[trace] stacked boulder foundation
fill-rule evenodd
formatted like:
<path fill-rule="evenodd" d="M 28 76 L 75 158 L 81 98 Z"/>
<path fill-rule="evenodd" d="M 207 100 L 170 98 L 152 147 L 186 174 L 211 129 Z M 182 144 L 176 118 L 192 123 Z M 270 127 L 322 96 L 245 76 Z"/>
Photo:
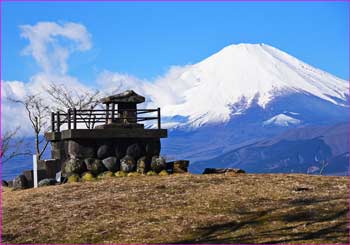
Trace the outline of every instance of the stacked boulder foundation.
<path fill-rule="evenodd" d="M 67 178 L 69 181 L 74 182 L 80 179 L 85 180 L 91 180 L 95 178 L 102 178 L 114 175 L 119 177 L 126 176 L 134 176 L 143 174 L 152 175 L 165 175 L 174 172 L 172 167 L 167 164 L 165 158 L 160 156 L 161 143 L 159 139 L 120 139 L 116 140 L 102 140 L 98 141 L 74 140 L 68 140 L 64 142 L 64 156 L 61 154 L 60 158 L 63 158 L 61 170 L 62 176 Z"/>

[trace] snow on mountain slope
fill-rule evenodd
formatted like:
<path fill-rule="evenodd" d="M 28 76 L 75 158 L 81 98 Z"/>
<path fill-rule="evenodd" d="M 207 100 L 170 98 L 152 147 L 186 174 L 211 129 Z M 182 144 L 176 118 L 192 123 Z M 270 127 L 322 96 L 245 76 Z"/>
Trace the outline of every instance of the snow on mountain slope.
<path fill-rule="evenodd" d="M 279 114 L 263 122 L 263 125 L 271 125 L 284 126 L 297 125 L 301 123 L 301 121 L 292 117 L 288 116 L 284 114 Z"/>
<path fill-rule="evenodd" d="M 282 51 L 264 44 L 241 44 L 229 46 L 199 63 L 187 67 L 168 85 L 182 87 L 177 103 L 170 103 L 162 106 L 162 114 L 166 117 L 171 117 L 177 115 L 188 119 L 187 123 L 179 124 L 195 127 L 210 123 L 227 122 L 233 115 L 242 113 L 254 102 L 264 108 L 277 97 L 294 93 L 311 95 L 340 106 L 346 106 L 349 94 L 347 82 L 304 63 Z M 232 106 L 238 103 L 240 106 Z"/>

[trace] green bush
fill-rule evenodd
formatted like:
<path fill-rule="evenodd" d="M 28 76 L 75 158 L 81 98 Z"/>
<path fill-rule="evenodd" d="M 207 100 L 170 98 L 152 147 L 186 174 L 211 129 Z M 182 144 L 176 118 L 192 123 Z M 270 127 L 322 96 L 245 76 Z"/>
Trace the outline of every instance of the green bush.
<path fill-rule="evenodd" d="M 158 174 L 154 171 L 148 171 L 146 175 L 149 176 L 157 176 Z"/>
<path fill-rule="evenodd" d="M 73 174 L 69 176 L 67 182 L 70 183 L 79 182 L 80 180 L 80 179 L 79 175 L 75 174 Z"/>
<path fill-rule="evenodd" d="M 167 176 L 170 174 L 165 170 L 163 170 L 157 175 L 162 176 Z"/>
<path fill-rule="evenodd" d="M 127 175 L 127 173 L 122 171 L 117 171 L 114 175 L 114 176 L 119 177 L 126 177 Z"/>
<path fill-rule="evenodd" d="M 127 176 L 130 177 L 134 177 L 141 176 L 141 174 L 137 172 L 130 172 L 130 174 L 129 172 Z"/>
<path fill-rule="evenodd" d="M 109 178 L 114 176 L 113 172 L 109 171 L 106 171 L 104 172 L 100 174 L 99 174 L 97 178 L 100 179 Z"/>
<path fill-rule="evenodd" d="M 92 181 L 96 180 L 96 179 L 93 174 L 89 172 L 86 172 L 82 175 L 81 180 L 85 182 L 86 181 Z"/>

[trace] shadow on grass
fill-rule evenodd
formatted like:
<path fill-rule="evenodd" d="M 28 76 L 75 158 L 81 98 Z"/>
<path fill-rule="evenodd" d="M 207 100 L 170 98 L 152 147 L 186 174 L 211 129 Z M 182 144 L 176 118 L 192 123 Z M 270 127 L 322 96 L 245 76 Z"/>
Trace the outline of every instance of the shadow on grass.
<path fill-rule="evenodd" d="M 249 243 L 266 243 L 270 244 L 279 243 L 303 243 L 307 242 L 311 243 L 315 240 L 324 241 L 328 243 L 340 243 L 347 244 L 349 231 L 347 216 L 349 210 L 346 205 L 336 208 L 328 204 L 327 209 L 323 206 L 319 209 L 309 209 L 315 204 L 320 205 L 326 205 L 331 199 L 312 199 L 297 199 L 276 208 L 267 208 L 261 211 L 255 212 L 236 212 L 237 214 L 244 215 L 240 222 L 235 221 L 203 227 L 190 235 L 190 239 L 172 242 L 177 244 L 202 243 Z M 282 222 L 283 226 L 271 226 L 271 222 Z M 248 227 L 252 228 L 253 232 L 241 231 Z M 297 207 L 295 212 L 288 211 L 292 207 Z"/>

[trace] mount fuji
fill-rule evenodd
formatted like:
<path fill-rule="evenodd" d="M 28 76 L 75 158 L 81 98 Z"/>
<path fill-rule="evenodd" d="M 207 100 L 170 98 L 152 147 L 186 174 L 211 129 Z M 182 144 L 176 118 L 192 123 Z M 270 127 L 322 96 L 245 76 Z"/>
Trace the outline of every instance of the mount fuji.
<path fill-rule="evenodd" d="M 178 96 L 174 103 L 163 104 L 162 110 L 164 125 L 169 127 L 169 139 L 163 141 L 163 153 L 169 157 L 185 158 L 195 162 L 211 159 L 233 150 L 282 133 L 291 129 L 304 126 L 329 125 L 348 121 L 349 99 L 349 86 L 348 82 L 321 70 L 317 69 L 280 50 L 265 44 L 240 44 L 226 47 L 217 53 L 198 63 L 187 67 L 178 74 L 169 84 L 178 88 Z"/>

